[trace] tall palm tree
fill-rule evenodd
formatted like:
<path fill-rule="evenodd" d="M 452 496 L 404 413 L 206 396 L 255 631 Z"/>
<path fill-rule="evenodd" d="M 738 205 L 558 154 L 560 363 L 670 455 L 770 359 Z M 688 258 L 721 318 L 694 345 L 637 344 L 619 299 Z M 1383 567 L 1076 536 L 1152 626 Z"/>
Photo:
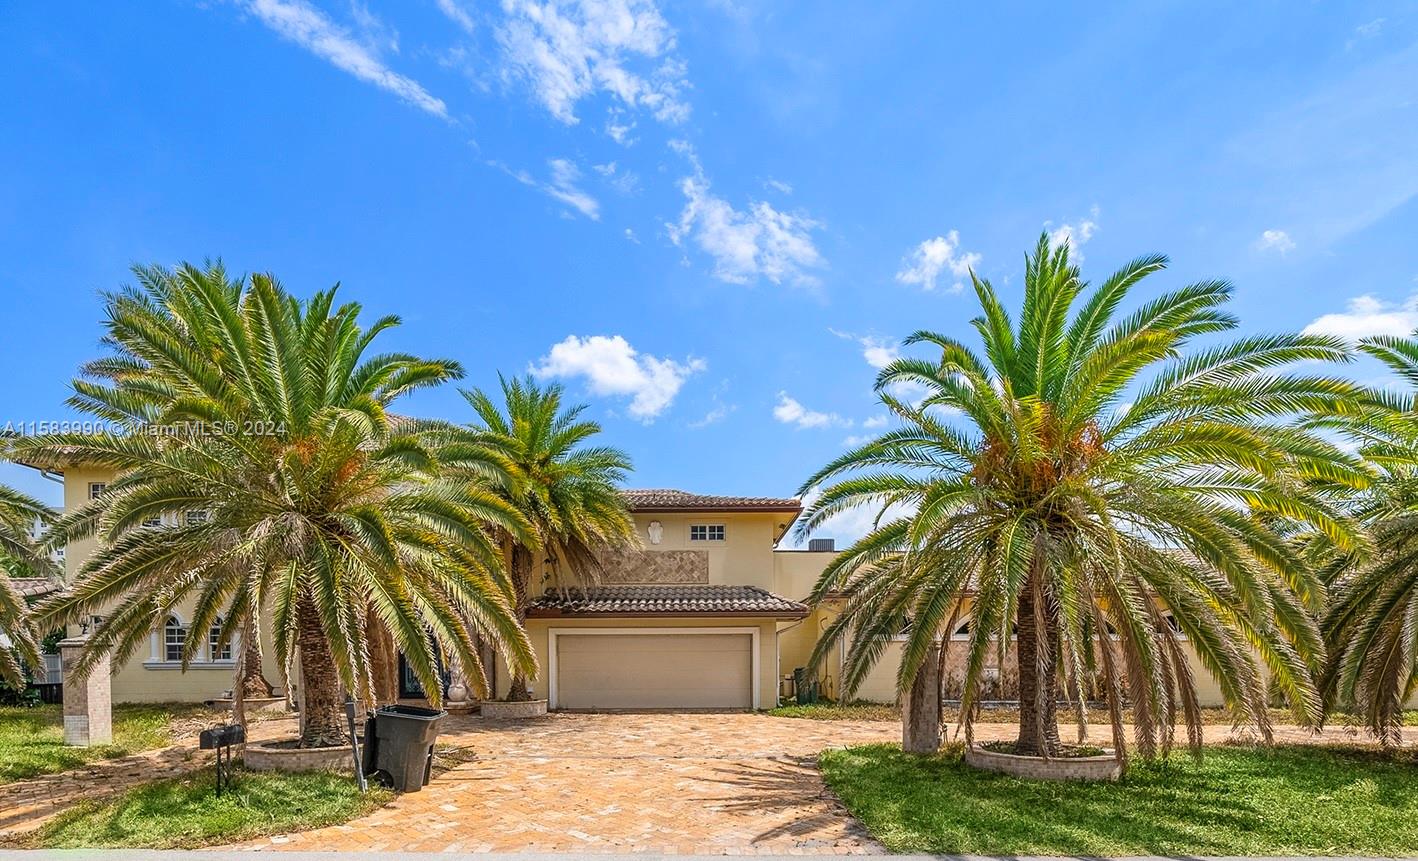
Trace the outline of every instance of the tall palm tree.
<path fill-rule="evenodd" d="M 533 596 L 536 554 L 543 554 L 544 570 L 551 585 L 563 588 L 594 583 L 600 577 L 602 552 L 635 544 L 636 532 L 619 488 L 631 466 L 627 455 L 615 448 L 585 444 L 602 430 L 597 423 L 580 418 L 585 405 L 562 408 L 562 386 L 539 386 L 533 379 L 501 378 L 501 405 L 481 389 L 462 392 L 478 418 L 475 424 L 452 435 L 440 453 L 444 463 L 491 480 L 502 499 L 532 525 L 525 538 L 503 532 L 518 621 L 524 621 L 528 603 Z M 508 700 L 530 700 L 527 674 L 514 667 Z"/>
<path fill-rule="evenodd" d="M 47 524 L 53 519 L 53 511 L 44 503 L 5 485 L 0 485 L 0 633 L 10 644 L 9 648 L 0 647 L 0 679 L 18 686 L 24 685 L 22 661 L 33 667 L 40 664 L 39 650 L 25 600 L 10 581 L 10 576 L 47 576 L 54 572 L 54 564 L 30 536 L 35 523 Z"/>
<path fill-rule="evenodd" d="M 1369 528 L 1372 544 L 1361 553 L 1329 552 L 1330 602 L 1323 624 L 1330 659 L 1322 681 L 1327 700 L 1333 707 L 1363 715 L 1370 730 L 1386 744 L 1400 743 L 1404 706 L 1418 691 L 1418 413 L 1412 393 L 1382 393 L 1379 404 L 1356 419 L 1337 423 L 1359 444 L 1360 452 L 1378 468 L 1379 480 L 1352 500 L 1355 516 Z M 1407 337 L 1374 337 L 1360 342 L 1359 349 L 1384 363 L 1410 386 L 1418 386 L 1418 335 Z"/>
<path fill-rule="evenodd" d="M 114 468 L 118 475 L 99 498 L 62 517 L 54 528 L 58 541 L 96 535 L 101 546 L 82 566 L 70 592 L 36 608 L 39 621 L 57 625 L 96 611 L 106 615 L 91 634 L 85 663 L 109 650 L 123 662 L 180 602 L 194 602 L 183 654 L 184 663 L 201 649 L 213 625 L 224 642 L 243 624 L 258 628 L 268 607 L 277 657 L 300 685 L 304 746 L 338 744 L 343 737 L 343 691 L 367 698 L 372 685 L 367 633 L 372 618 L 387 629 L 435 703 L 439 698 L 438 661 L 442 654 L 457 654 L 477 687 L 486 684 L 468 627 L 498 645 L 517 668 L 536 667 L 533 653 L 500 583 L 501 558 L 489 530 L 525 531 L 517 512 L 477 482 L 440 472 L 419 423 L 391 418 L 387 408 L 406 392 L 459 377 L 458 364 L 397 353 L 367 355 L 374 338 L 399 322 L 388 316 L 362 328 L 357 303 L 336 306 L 333 288 L 300 302 L 266 274 L 232 280 L 218 266 L 136 269 L 140 284 L 106 297 L 106 339 L 114 353 L 85 367 L 71 403 L 120 427 L 109 433 L 34 437 L 18 441 L 15 449 L 30 459 L 64 459 Z"/>
<path fill-rule="evenodd" d="M 906 341 L 936 349 L 937 358 L 900 358 L 881 372 L 876 387 L 899 426 L 833 460 L 808 480 L 802 491 L 822 487 L 797 527 L 804 536 L 841 511 L 866 505 L 880 513 L 875 528 L 838 556 L 819 579 L 812 598 L 845 595 L 844 611 L 818 644 L 813 661 L 822 662 L 842 639 L 847 641 L 843 692 L 849 695 L 892 639 L 907 629 L 897 681 L 906 689 L 936 644 L 969 611 L 962 710 L 968 739 L 987 655 L 1016 633 L 1021 699 L 1017 752 L 1049 756 L 1060 752 L 1055 701 L 1067 693 L 1083 736 L 1089 668 L 1098 668 L 1120 760 L 1126 757 L 1122 726 L 1123 690 L 1132 703 L 1138 751 L 1146 757 L 1171 748 L 1173 722 L 1180 713 L 1196 750 L 1201 740 L 1199 702 L 1186 651 L 1192 649 L 1234 710 L 1269 735 L 1266 672 L 1305 722 L 1317 722 L 1321 708 L 1312 678 L 1324 651 L 1313 615 L 1323 597 L 1322 583 L 1272 527 L 1272 521 L 1304 523 L 1347 547 L 1356 543 L 1354 525 L 1305 482 L 1309 477 L 1359 487 L 1368 477 L 1360 461 L 1286 420 L 1298 412 L 1348 410 L 1361 393 L 1348 381 L 1285 372 L 1284 366 L 1301 360 L 1346 361 L 1344 343 L 1319 336 L 1255 335 L 1187 351 L 1195 337 L 1228 331 L 1237 322 L 1222 309 L 1233 289 L 1219 280 L 1193 284 L 1144 302 L 1123 316 L 1119 310 L 1137 283 L 1167 264 L 1160 255 L 1135 259 L 1094 289 L 1082 281 L 1065 244 L 1053 251 L 1044 236 L 1026 262 L 1022 313 L 1016 326 L 989 281 L 971 277 L 982 314 L 972 321 L 984 345 L 983 357 L 949 335 L 920 330 Z M 903 386 L 923 392 L 918 402 L 906 399 Z"/>

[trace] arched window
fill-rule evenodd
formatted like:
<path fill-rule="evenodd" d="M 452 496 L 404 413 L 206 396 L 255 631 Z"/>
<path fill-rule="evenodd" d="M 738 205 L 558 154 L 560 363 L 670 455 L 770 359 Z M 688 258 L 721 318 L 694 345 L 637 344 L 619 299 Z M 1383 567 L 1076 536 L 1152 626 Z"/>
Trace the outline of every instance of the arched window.
<path fill-rule="evenodd" d="M 962 641 L 970 638 L 972 627 L 971 619 L 967 618 L 960 621 L 951 635 L 952 640 Z"/>
<path fill-rule="evenodd" d="M 1170 630 L 1172 634 L 1179 638 L 1185 638 L 1186 636 L 1179 621 L 1177 619 L 1174 614 L 1170 612 L 1165 612 L 1163 616 L 1164 621 Z"/>
<path fill-rule="evenodd" d="M 168 617 L 163 629 L 163 660 L 169 662 L 180 662 L 182 658 L 183 647 L 187 634 L 187 629 L 175 615 Z"/>
<path fill-rule="evenodd" d="M 220 638 L 224 620 L 219 616 L 213 624 L 209 632 L 208 653 L 210 661 L 232 661 L 232 646 L 229 638 L 224 644 Z"/>

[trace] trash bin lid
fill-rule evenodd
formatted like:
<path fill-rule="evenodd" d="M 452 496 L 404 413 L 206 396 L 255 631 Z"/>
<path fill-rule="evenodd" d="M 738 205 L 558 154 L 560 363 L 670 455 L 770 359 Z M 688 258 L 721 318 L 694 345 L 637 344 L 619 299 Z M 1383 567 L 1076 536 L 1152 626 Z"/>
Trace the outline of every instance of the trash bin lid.
<path fill-rule="evenodd" d="M 376 715 L 385 715 L 422 720 L 432 720 L 446 715 L 446 711 L 410 705 L 390 705 L 376 709 Z"/>

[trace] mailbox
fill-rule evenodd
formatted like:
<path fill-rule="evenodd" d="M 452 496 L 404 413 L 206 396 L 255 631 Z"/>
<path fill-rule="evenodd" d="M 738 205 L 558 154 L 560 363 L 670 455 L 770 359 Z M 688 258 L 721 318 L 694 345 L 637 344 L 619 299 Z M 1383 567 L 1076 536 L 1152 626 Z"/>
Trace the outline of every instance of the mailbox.
<path fill-rule="evenodd" d="M 216 794 L 220 796 L 225 788 L 229 788 L 231 777 L 231 746 L 239 744 L 244 744 L 246 740 L 245 726 L 233 724 L 226 724 L 200 731 L 199 737 L 199 748 L 203 750 L 214 750 L 216 754 Z M 223 751 L 227 756 L 223 762 Z"/>
<path fill-rule="evenodd" d="M 231 724 L 224 725 L 201 731 L 199 738 L 199 748 L 205 750 L 212 750 L 236 744 L 243 744 L 246 740 L 245 726 Z"/>

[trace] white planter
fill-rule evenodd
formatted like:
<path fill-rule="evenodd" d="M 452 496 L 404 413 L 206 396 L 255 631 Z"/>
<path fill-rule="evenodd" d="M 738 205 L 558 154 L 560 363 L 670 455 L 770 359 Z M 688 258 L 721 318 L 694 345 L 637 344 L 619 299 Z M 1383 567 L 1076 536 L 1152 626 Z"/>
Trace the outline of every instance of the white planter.
<path fill-rule="evenodd" d="M 542 717 L 547 714 L 547 699 L 512 702 L 492 700 L 482 702 L 480 708 L 482 717 L 493 720 L 518 720 Z"/>
<path fill-rule="evenodd" d="M 316 771 L 353 771 L 353 758 L 351 749 L 348 745 L 318 748 L 300 748 L 295 746 L 297 739 L 283 739 L 244 745 L 243 761 L 246 768 L 255 771 L 274 771 L 293 772 Z"/>
<path fill-rule="evenodd" d="M 1060 757 L 1046 760 L 1040 757 L 1027 756 L 991 751 L 975 746 L 969 746 L 964 754 L 966 764 L 978 769 L 992 771 L 1026 779 L 1062 781 L 1117 781 L 1121 775 L 1121 765 L 1112 753 L 1099 756 L 1077 757 Z"/>

